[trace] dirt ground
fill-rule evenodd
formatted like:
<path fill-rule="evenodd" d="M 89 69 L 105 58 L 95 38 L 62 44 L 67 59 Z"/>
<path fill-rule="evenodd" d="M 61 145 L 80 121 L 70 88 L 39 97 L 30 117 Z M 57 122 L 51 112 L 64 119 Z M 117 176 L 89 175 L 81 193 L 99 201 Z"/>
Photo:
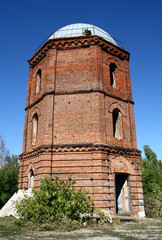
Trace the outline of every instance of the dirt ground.
<path fill-rule="evenodd" d="M 102 227 L 98 227 L 98 229 L 94 229 L 89 227 L 82 229 L 69 232 L 44 231 L 21 231 L 23 232 L 14 231 L 14 229 L 9 229 L 9 227 L 1 223 L 0 228 L 0 240 L 9 240 L 13 239 L 20 240 L 47 240 L 84 240 L 82 239 L 89 240 L 144 240 L 162 240 L 162 221 L 153 219 L 147 219 L 134 222 L 123 222 L 117 225 L 113 226 Z"/>
<path fill-rule="evenodd" d="M 110 227 L 107 229 L 98 230 L 90 229 L 82 229 L 71 232 L 38 232 L 33 234 L 33 237 L 37 237 L 34 239 L 44 239 L 49 240 L 53 239 L 62 240 L 64 239 L 69 240 L 75 239 L 80 240 L 84 239 L 89 240 L 119 240 L 124 239 L 129 240 L 127 239 L 134 240 L 140 239 L 143 240 L 162 240 L 162 222 L 156 220 L 148 219 L 146 220 L 140 221 L 136 223 L 132 222 L 124 222 L 119 225 L 117 225 L 114 227 Z M 28 236 L 28 239 L 30 239 L 30 236 Z"/>

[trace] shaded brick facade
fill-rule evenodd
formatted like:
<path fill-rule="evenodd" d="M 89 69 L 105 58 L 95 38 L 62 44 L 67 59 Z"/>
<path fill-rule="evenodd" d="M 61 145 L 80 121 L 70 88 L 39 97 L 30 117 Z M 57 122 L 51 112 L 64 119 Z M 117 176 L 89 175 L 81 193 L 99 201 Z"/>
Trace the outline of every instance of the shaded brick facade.
<path fill-rule="evenodd" d="M 94 200 L 97 207 L 108 210 L 113 214 L 120 213 L 119 195 L 117 192 L 126 191 L 128 200 L 128 210 L 123 207 L 123 212 L 132 215 L 136 215 L 143 210 L 143 195 L 141 179 L 140 152 L 137 148 L 133 103 L 129 68 L 129 53 L 126 51 L 110 43 L 98 36 L 87 36 L 83 37 L 75 37 L 60 39 L 52 39 L 47 41 L 29 61 L 30 67 L 25 116 L 23 150 L 20 156 L 19 189 L 25 188 L 29 188 L 29 173 L 32 169 L 34 176 L 34 187 L 39 187 L 40 179 L 45 176 L 52 177 L 58 176 L 64 180 L 69 176 L 76 179 L 77 183 L 76 187 L 83 187 L 87 189 Z M 115 64 L 115 87 L 112 87 L 110 77 L 111 73 L 110 66 L 111 63 Z M 37 116 L 37 126 L 36 139 L 33 139 L 33 116 Z M 37 86 L 37 74 L 41 69 L 41 75 L 40 90 L 36 92 Z M 114 115 L 114 109 L 118 110 L 119 115 Z M 126 178 L 127 190 L 124 190 L 124 184 Z M 114 136 L 114 131 L 118 132 L 119 137 Z M 120 182 L 123 181 L 122 188 Z"/>

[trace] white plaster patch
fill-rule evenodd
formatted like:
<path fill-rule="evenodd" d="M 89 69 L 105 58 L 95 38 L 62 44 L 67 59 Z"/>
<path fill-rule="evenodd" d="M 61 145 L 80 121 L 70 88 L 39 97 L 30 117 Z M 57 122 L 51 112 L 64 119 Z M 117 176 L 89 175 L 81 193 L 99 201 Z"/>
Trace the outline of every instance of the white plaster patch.
<path fill-rule="evenodd" d="M 3 207 L 0 211 L 0 217 L 13 216 L 16 218 L 20 218 L 19 217 L 16 213 L 16 211 L 15 206 L 16 202 L 21 200 L 27 196 L 32 196 L 32 189 L 25 190 L 21 190 L 21 189 L 16 193 L 14 193 L 14 194 Z"/>
<path fill-rule="evenodd" d="M 142 212 L 138 212 L 139 219 L 140 218 L 145 218 L 146 217 L 145 212 L 146 211 L 140 211 Z"/>

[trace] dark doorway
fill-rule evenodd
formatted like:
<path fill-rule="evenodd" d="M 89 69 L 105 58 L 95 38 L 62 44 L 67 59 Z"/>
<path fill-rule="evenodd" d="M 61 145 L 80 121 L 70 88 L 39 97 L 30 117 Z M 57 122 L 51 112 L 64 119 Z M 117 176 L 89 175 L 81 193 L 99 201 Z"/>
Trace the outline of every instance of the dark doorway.
<path fill-rule="evenodd" d="M 130 195 L 130 189 L 129 178 L 129 174 L 115 174 L 115 196 L 116 210 L 116 214 L 130 214 L 131 212 Z"/>

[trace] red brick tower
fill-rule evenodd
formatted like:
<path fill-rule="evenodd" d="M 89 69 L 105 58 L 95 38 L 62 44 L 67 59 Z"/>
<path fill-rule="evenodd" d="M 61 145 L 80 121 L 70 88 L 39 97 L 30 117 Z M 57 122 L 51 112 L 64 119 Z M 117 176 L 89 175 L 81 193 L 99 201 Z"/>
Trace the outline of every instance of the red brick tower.
<path fill-rule="evenodd" d="M 39 186 L 41 178 L 45 176 L 58 177 L 65 179 L 69 176 L 77 180 L 77 187 L 83 187 L 90 192 L 91 197 L 95 200 L 95 205 L 103 209 L 108 210 L 113 214 L 120 213 L 129 215 L 144 216 L 140 160 L 140 152 L 137 148 L 132 94 L 129 67 L 129 53 L 118 46 L 114 40 L 109 34 L 98 28 L 92 25 L 86 24 L 72 24 L 61 29 L 54 33 L 29 61 L 30 69 L 27 96 L 24 132 L 23 151 L 20 157 L 19 189 Z"/>

